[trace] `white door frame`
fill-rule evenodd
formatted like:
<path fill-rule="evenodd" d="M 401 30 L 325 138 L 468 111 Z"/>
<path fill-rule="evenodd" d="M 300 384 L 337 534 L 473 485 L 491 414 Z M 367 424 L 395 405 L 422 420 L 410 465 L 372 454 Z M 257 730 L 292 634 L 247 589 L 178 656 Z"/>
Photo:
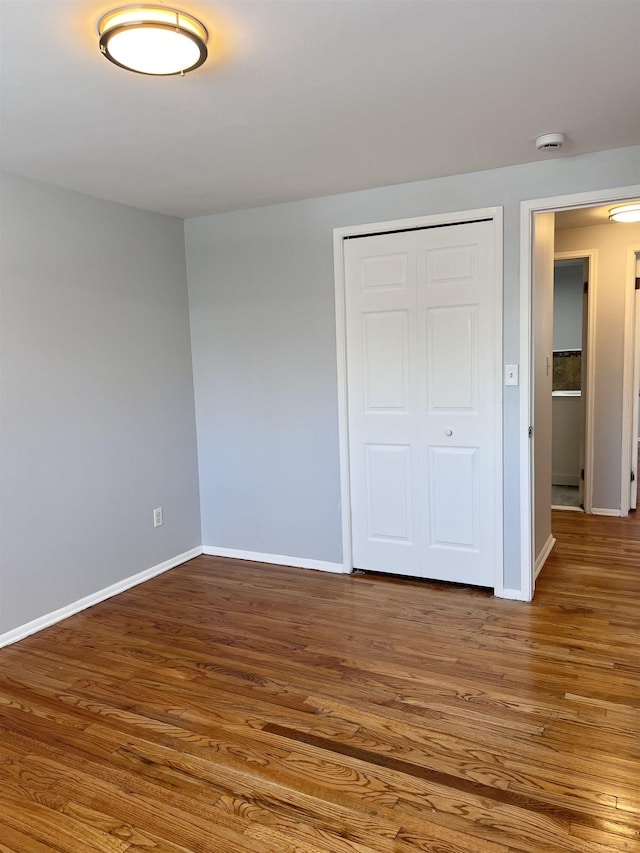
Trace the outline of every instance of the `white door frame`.
<path fill-rule="evenodd" d="M 492 220 L 494 225 L 496 266 L 494 302 L 495 306 L 494 377 L 496 395 L 495 420 L 496 497 L 497 507 L 495 524 L 496 568 L 494 590 L 496 597 L 503 594 L 503 471 L 502 440 L 503 429 L 502 404 L 502 315 L 503 291 L 503 207 L 492 207 L 471 210 L 337 228 L 333 229 L 336 325 L 337 370 L 342 536 L 343 558 L 343 570 L 348 573 L 353 571 L 352 548 L 348 405 L 346 317 L 346 290 L 344 264 L 344 239 L 351 237 L 466 223 L 481 220 Z"/>
<path fill-rule="evenodd" d="M 591 513 L 592 507 L 593 485 L 593 457 L 594 405 L 594 371 L 596 299 L 595 299 L 597 276 L 596 272 L 597 254 L 593 249 L 585 250 L 554 253 L 554 260 L 588 259 L 589 265 L 589 275 L 587 295 L 587 325 L 586 336 L 588 348 L 586 358 L 582 360 L 587 366 L 587 373 L 582 375 L 582 382 L 586 403 L 583 422 L 580 427 L 584 430 L 584 464 L 585 474 L 583 488 L 583 504 L 585 513 Z"/>
<path fill-rule="evenodd" d="M 533 240 L 533 218 L 536 213 L 553 212 L 621 202 L 637 198 L 640 194 L 640 184 L 622 187 L 521 201 L 520 254 L 520 480 L 521 591 L 523 600 L 531 601 L 535 584 L 533 544 L 533 500 L 532 443 L 528 430 L 533 425 L 532 376 L 532 276 Z"/>
<path fill-rule="evenodd" d="M 621 481 L 621 516 L 628 516 L 630 509 L 630 482 L 624 475 L 625 470 L 631 472 L 633 465 L 632 455 L 634 452 L 633 425 L 636 421 L 634 414 L 638 407 L 636 366 L 637 328 L 636 314 L 637 310 L 637 302 L 635 286 L 636 270 L 636 255 L 640 250 L 640 246 L 628 245 L 626 250 L 627 256 L 625 290 L 624 362 L 623 373 L 623 401 Z M 635 452 L 637 455 L 637 433 L 635 439 Z"/>

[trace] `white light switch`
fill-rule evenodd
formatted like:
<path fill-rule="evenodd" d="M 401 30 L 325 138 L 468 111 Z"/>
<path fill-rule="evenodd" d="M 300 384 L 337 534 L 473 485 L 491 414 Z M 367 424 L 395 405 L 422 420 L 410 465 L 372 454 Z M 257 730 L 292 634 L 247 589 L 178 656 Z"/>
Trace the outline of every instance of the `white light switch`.
<path fill-rule="evenodd" d="M 505 375 L 504 382 L 505 386 L 517 386 L 519 382 L 518 370 L 519 366 L 518 364 L 510 364 L 505 366 Z"/>

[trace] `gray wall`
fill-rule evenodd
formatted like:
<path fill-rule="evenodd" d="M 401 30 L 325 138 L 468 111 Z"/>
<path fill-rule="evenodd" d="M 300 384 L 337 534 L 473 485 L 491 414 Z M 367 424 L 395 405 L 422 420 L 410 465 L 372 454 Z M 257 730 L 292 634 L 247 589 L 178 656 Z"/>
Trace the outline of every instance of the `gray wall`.
<path fill-rule="evenodd" d="M 97 200 L 6 174 L 2 180 L 2 312 L 0 332 L 2 352 L 0 634 L 186 551 L 200 544 L 196 446 L 183 231 L 182 221 Z M 152 509 L 164 507 L 164 527 L 152 529 Z"/>
<path fill-rule="evenodd" d="M 583 277 L 583 264 L 580 260 L 574 263 L 556 263 L 554 269 L 553 318 L 553 351 L 559 351 L 576 349 L 582 350 Z"/>
<path fill-rule="evenodd" d="M 628 148 L 577 157 L 568 157 L 524 165 L 188 220 L 185 224 L 196 396 L 203 543 L 207 545 L 340 562 L 341 548 L 332 228 L 340 226 L 498 205 L 504 205 L 504 360 L 519 362 L 519 255 L 520 201 L 526 199 L 627 185 L 640 180 L 640 149 Z M 504 388 L 505 525 L 505 586 L 519 588 L 519 435 L 519 388 Z"/>

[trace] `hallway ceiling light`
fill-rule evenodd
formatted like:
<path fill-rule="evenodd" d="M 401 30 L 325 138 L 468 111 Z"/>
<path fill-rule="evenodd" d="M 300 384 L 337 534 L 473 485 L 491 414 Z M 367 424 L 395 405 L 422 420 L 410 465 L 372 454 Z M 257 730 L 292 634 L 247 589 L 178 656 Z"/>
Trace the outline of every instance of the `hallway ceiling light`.
<path fill-rule="evenodd" d="M 208 32 L 202 23 L 190 15 L 175 9 L 159 6 L 131 6 L 117 9 L 107 13 L 99 20 L 98 29 L 100 49 L 103 55 L 113 63 L 128 70 L 143 74 L 163 76 L 181 74 L 193 70 L 203 64 L 207 57 Z"/>
<path fill-rule="evenodd" d="M 615 207 L 609 211 L 609 219 L 615 221 L 629 223 L 637 222 L 640 221 L 640 202 L 637 202 Z"/>

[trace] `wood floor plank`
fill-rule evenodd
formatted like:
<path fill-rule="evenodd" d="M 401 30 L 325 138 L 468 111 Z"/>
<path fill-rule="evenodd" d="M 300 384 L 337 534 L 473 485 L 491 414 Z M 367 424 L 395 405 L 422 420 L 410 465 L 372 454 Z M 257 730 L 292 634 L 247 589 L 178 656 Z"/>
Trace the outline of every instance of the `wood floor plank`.
<path fill-rule="evenodd" d="M 552 519 L 557 543 L 539 579 L 536 599 L 530 604 L 495 599 L 485 590 L 375 575 L 344 576 L 202 556 L 0 652 L 0 853 L 377 853 L 640 853 L 640 519 L 599 518 L 557 511 Z"/>

